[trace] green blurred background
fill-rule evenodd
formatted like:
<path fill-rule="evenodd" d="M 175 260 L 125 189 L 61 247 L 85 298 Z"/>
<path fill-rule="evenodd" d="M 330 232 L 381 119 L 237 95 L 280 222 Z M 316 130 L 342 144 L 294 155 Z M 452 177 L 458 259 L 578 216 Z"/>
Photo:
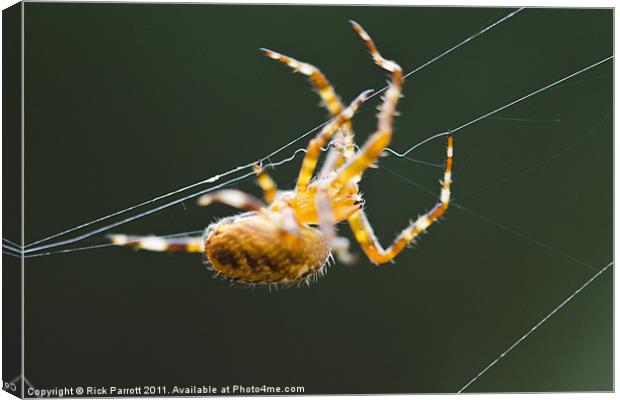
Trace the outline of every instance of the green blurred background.
<path fill-rule="evenodd" d="M 374 268 L 354 243 L 359 260 L 354 267 L 336 266 L 314 286 L 276 291 L 243 289 L 213 278 L 198 255 L 168 255 L 108 248 L 28 259 L 26 263 L 26 377 L 39 388 L 66 385 L 303 385 L 307 394 L 455 392 L 612 259 L 612 65 L 611 61 L 462 130 L 456 135 L 453 197 L 458 205 L 416 245 L 399 256 L 396 263 Z M 263 157 L 327 119 L 305 79 L 261 55 L 257 48 L 268 47 L 320 66 L 346 102 L 365 89 L 383 87 L 386 75 L 373 64 L 347 21 L 354 18 L 371 33 L 383 54 L 410 71 L 512 11 L 508 9 L 463 8 L 68 4 L 25 4 L 26 244 Z M 613 54 L 613 10 L 527 9 L 407 79 L 392 147 L 401 152 L 427 137 L 457 126 Z M 612 272 L 610 268 L 472 385 L 467 391 L 612 391 Z M 433 206 L 435 197 L 413 186 L 418 184 L 439 194 L 440 169 L 389 155 L 361 181 L 369 215 L 378 236 L 386 246 L 407 221 Z M 222 205 L 201 210 L 191 200 L 116 228 L 111 232 L 167 234 L 202 229 L 215 219 L 236 212 Z M 446 142 L 441 138 L 416 149 L 408 157 L 441 165 Z M 375 126 L 376 96 L 355 118 L 358 141 L 363 141 Z M 282 188 L 292 188 L 302 158 L 298 157 L 271 172 Z M 278 162 L 306 144 L 304 139 L 270 158 Z M 103 243 L 103 233 L 68 247 Z M 249 179 L 236 186 L 258 195 L 256 183 Z M 339 230 L 351 237 L 345 224 Z"/>

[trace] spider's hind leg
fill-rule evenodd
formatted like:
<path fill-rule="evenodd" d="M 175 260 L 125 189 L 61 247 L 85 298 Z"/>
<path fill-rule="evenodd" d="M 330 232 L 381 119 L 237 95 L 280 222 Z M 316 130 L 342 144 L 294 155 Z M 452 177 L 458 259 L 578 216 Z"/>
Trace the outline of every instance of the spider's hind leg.
<path fill-rule="evenodd" d="M 235 208 L 244 209 L 255 211 L 260 209 L 265 205 L 262 201 L 250 194 L 234 189 L 224 189 L 205 194 L 198 198 L 197 203 L 200 206 L 208 206 L 216 202 L 228 205 Z"/>
<path fill-rule="evenodd" d="M 147 236 L 131 236 L 120 234 L 112 234 L 107 237 L 113 245 L 159 252 L 168 252 L 205 253 L 204 240 L 202 236 L 189 236 L 169 237 Z"/>

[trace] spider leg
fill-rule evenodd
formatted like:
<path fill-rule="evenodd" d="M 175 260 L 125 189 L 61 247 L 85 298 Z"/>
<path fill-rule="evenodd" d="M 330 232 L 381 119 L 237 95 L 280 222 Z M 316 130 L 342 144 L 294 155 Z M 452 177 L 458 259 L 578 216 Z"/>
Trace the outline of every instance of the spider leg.
<path fill-rule="evenodd" d="M 264 207 L 264 203 L 256 197 L 236 189 L 225 189 L 205 194 L 198 198 L 197 203 L 200 206 L 207 206 L 217 202 L 225 204 L 235 208 L 251 210 L 258 210 Z"/>
<path fill-rule="evenodd" d="M 202 236 L 161 237 L 155 236 L 131 236 L 120 234 L 108 235 L 108 238 L 112 244 L 119 246 L 159 252 L 176 252 L 199 253 L 205 253 L 204 240 Z"/>
<path fill-rule="evenodd" d="M 287 65 L 296 71 L 308 76 L 311 82 L 317 90 L 325 106 L 334 117 L 343 111 L 344 107 L 340 99 L 336 94 L 334 89 L 323 73 L 315 66 L 284 55 L 271 50 L 262 48 L 260 50 L 264 52 L 265 55 L 273 59 L 281 62 Z"/>
<path fill-rule="evenodd" d="M 296 192 L 305 192 L 311 179 L 320 155 L 321 149 L 335 133 L 339 129 L 348 121 L 352 118 L 356 110 L 358 109 L 362 102 L 366 100 L 371 92 L 369 90 L 362 93 L 346 108 L 336 117 L 332 121 L 325 125 L 318 135 L 312 139 L 308 145 L 304 159 L 297 179 L 296 188 Z"/>
<path fill-rule="evenodd" d="M 271 203 L 275 198 L 277 187 L 276 183 L 263 169 L 261 164 L 258 163 L 254 165 L 254 172 L 256 173 L 259 186 L 260 186 L 264 193 L 264 198 L 267 203 Z"/>
<path fill-rule="evenodd" d="M 338 236 L 336 230 L 333 210 L 328 192 L 328 186 L 324 185 L 320 185 L 317 190 L 315 201 L 319 223 L 319 227 L 330 247 L 333 250 L 340 261 L 345 264 L 352 264 L 355 260 L 354 256 L 349 251 L 349 241 L 347 238 Z"/>
<path fill-rule="evenodd" d="M 361 149 L 340 168 L 337 173 L 332 179 L 332 182 L 337 185 L 342 185 L 354 178 L 360 177 L 364 171 L 373 164 L 384 150 L 389 144 L 391 140 L 393 128 L 393 121 L 397 103 L 401 96 L 401 92 L 403 81 L 403 76 L 401 67 L 393 61 L 387 60 L 381 56 L 372 40 L 359 24 L 351 21 L 354 29 L 366 44 L 376 64 L 391 73 L 392 79 L 384 96 L 384 100 L 378 115 L 378 126 L 377 130 L 366 142 Z"/>
<path fill-rule="evenodd" d="M 292 208 L 287 206 L 282 209 L 279 213 L 273 213 L 269 215 L 274 218 L 274 222 L 277 223 L 285 234 L 283 235 L 284 240 L 295 243 L 299 240 L 300 236 L 300 225 Z"/>
<path fill-rule="evenodd" d="M 122 234 L 108 235 L 108 238 L 112 244 L 119 246 L 162 252 L 177 252 L 200 253 L 204 253 L 204 240 L 202 236 L 161 237 L 155 236 L 131 236 Z M 225 189 L 205 194 L 198 199 L 199 206 L 207 206 L 215 202 L 220 202 L 236 208 L 246 209 L 256 211 L 264 207 L 264 205 L 260 200 L 249 194 L 233 189 Z"/>
<path fill-rule="evenodd" d="M 357 240 L 370 260 L 375 264 L 380 264 L 388 262 L 395 258 L 402 250 L 420 234 L 426 230 L 432 223 L 436 221 L 445 213 L 449 206 L 453 153 L 453 138 L 451 134 L 448 137 L 446 165 L 442 185 L 440 200 L 431 210 L 424 215 L 420 216 L 398 235 L 390 247 L 384 250 L 375 235 L 372 228 L 363 210 L 359 211 L 349 218 L 349 223 Z"/>
<path fill-rule="evenodd" d="M 307 76 L 317 91 L 323 102 L 323 104 L 334 117 L 342 113 L 344 106 L 335 91 L 333 87 L 322 72 L 315 66 L 295 59 L 268 49 L 261 49 L 268 57 L 286 64 L 294 70 Z M 335 139 L 343 144 L 342 148 L 336 149 L 332 148 L 328 153 L 320 174 L 322 176 L 341 165 L 344 160 L 350 158 L 354 153 L 354 133 L 350 121 L 348 121 L 335 133 Z"/>

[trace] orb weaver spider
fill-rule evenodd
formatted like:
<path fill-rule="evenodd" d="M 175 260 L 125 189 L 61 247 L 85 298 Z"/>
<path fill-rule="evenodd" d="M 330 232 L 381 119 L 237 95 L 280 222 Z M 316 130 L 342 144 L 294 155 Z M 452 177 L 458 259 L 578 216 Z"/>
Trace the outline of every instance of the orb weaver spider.
<path fill-rule="evenodd" d="M 369 96 L 372 91 L 365 91 L 345 108 L 329 82 L 320 70 L 313 66 L 267 49 L 261 49 L 266 56 L 281 62 L 309 77 L 333 118 L 308 144 L 294 191 L 278 191 L 274 182 L 259 165 L 254 166 L 258 182 L 263 191 L 266 203 L 251 195 L 238 190 L 227 189 L 205 194 L 197 200 L 202 207 L 217 202 L 248 211 L 211 224 L 200 237 L 165 238 L 153 236 L 110 235 L 110 240 L 116 245 L 154 251 L 203 253 L 205 262 L 218 274 L 231 280 L 249 284 L 269 284 L 307 282 L 324 274 L 334 251 L 341 262 L 348 263 L 352 261 L 348 240 L 336 234 L 335 224 L 347 220 L 356 239 L 371 262 L 377 265 L 391 261 L 411 242 L 447 211 L 449 205 L 453 149 L 453 136 L 448 134 L 447 155 L 439 202 L 428 212 L 420 216 L 398 235 L 390 247 L 384 249 L 376 237 L 363 209 L 364 202 L 358 188 L 363 172 L 374 164 L 390 142 L 393 128 L 393 120 L 404 80 L 401 67 L 394 61 L 387 60 L 380 55 L 372 39 L 360 25 L 351 20 L 353 28 L 365 43 L 376 64 L 392 75 L 378 115 L 378 128 L 359 150 L 355 152 L 354 135 L 350 121 L 358 108 Z M 332 146 L 328 152 L 323 166 L 317 177 L 313 178 L 321 150 L 333 137 Z"/>

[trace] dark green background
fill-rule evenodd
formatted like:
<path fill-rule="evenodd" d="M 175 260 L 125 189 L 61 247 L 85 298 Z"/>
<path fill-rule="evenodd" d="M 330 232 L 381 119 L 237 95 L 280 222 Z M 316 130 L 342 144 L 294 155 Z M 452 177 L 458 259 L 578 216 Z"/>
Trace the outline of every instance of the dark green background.
<path fill-rule="evenodd" d="M 372 393 L 455 392 L 612 259 L 612 61 L 607 63 L 460 131 L 455 139 L 454 200 L 466 209 L 451 208 L 446 218 L 392 264 L 373 268 L 355 244 L 360 259 L 353 268 L 337 265 L 314 286 L 276 291 L 238 289 L 212 277 L 197 255 L 168 255 L 109 248 L 29 259 L 26 263 L 26 375 L 35 386 L 86 385 L 304 385 L 307 393 Z M 382 52 L 410 71 L 512 11 L 507 9 L 360 7 L 68 4 L 27 3 L 25 10 L 26 243 L 33 241 L 260 158 L 324 121 L 326 116 L 304 78 L 261 56 L 257 49 L 266 46 L 321 66 L 346 102 L 364 89 L 383 87 L 386 77 L 372 62 L 346 20 L 355 18 L 373 35 Z M 612 10 L 527 9 L 407 79 L 392 147 L 400 152 L 429 136 L 455 127 L 612 54 Z M 471 391 L 537 391 L 612 390 L 612 272 L 610 268 L 470 387 Z M 410 219 L 432 207 L 435 198 L 411 185 L 408 180 L 439 193 L 441 170 L 390 156 L 360 182 L 375 231 L 386 245 Z M 113 232 L 166 234 L 200 229 L 233 211 L 221 205 L 202 210 L 189 201 L 116 228 Z M 377 97 L 364 106 L 354 122 L 360 142 L 373 130 Z M 443 139 L 428 143 L 408 155 L 413 158 L 441 164 L 445 153 Z M 272 171 L 282 188 L 292 188 L 301 157 Z M 271 159 L 278 162 L 306 144 L 301 141 Z M 72 246 L 102 243 L 103 234 Z M 258 194 L 251 179 L 237 186 Z M 493 188 L 475 194 L 480 187 L 506 180 Z M 564 150 L 552 162 L 538 164 Z M 339 231 L 351 236 L 345 224 Z"/>

